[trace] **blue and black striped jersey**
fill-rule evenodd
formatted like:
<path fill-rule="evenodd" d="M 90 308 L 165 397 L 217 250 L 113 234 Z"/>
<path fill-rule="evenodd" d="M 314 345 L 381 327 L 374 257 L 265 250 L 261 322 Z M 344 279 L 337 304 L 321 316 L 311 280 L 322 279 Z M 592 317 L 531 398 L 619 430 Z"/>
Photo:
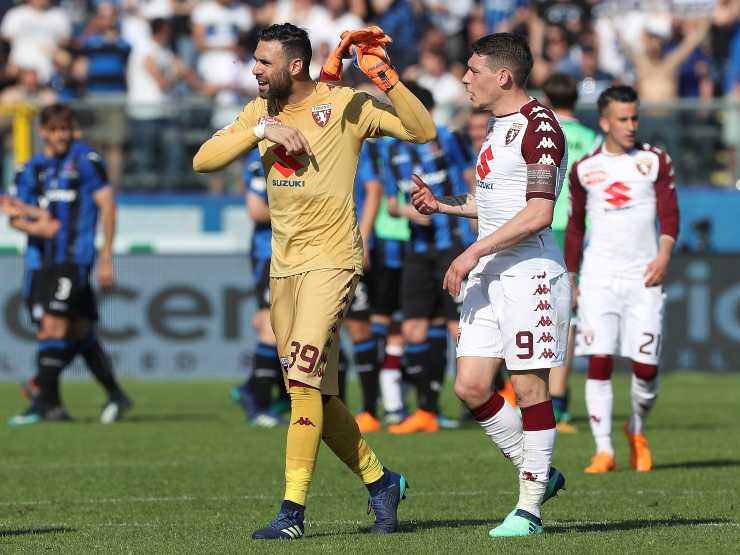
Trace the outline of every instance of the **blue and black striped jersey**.
<path fill-rule="evenodd" d="M 461 136 L 443 127 L 438 127 L 438 134 L 436 139 L 428 143 L 418 145 L 395 140 L 390 142 L 385 153 L 386 160 L 384 176 L 385 192 L 386 196 L 393 197 L 400 190 L 410 196 L 412 174 L 416 174 L 424 180 L 437 197 L 466 194 L 469 190 L 464 175 L 465 170 L 474 165 L 474 156 L 469 146 Z M 476 235 L 467 218 L 455 218 L 442 214 L 433 214 L 431 225 L 427 226 L 411 223 L 411 247 L 417 252 L 426 252 L 431 249 L 444 250 L 457 246 L 466 246 L 475 241 Z"/>
<path fill-rule="evenodd" d="M 246 194 L 257 196 L 268 204 L 267 188 L 264 167 L 260 155 L 259 150 L 255 148 L 250 151 L 245 161 L 243 177 Z M 272 233 L 270 222 L 255 222 L 252 237 L 250 249 L 250 256 L 256 260 L 266 260 L 270 259 L 272 251 L 271 245 Z"/>
<path fill-rule="evenodd" d="M 50 239 L 29 238 L 26 256 L 27 269 L 36 269 L 45 265 L 67 263 L 89 266 L 93 264 L 95 257 L 95 238 L 98 216 L 98 207 L 95 201 L 95 194 L 108 184 L 107 175 L 104 162 L 99 154 L 81 141 L 74 141 L 65 155 L 48 157 L 41 154 L 34 156 L 16 175 L 17 197 L 22 201 L 48 210 L 52 216 L 60 221 L 61 226 L 56 236 Z"/>

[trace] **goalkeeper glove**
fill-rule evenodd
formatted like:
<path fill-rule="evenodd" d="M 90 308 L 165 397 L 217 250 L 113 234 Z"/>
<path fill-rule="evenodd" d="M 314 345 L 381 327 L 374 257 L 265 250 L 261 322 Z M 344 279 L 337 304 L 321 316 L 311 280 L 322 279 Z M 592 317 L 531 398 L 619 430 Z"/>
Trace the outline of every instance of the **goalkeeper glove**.
<path fill-rule="evenodd" d="M 384 48 L 381 44 L 361 44 L 356 46 L 352 45 L 351 50 L 356 59 L 356 64 L 361 70 L 382 92 L 387 93 L 399 80 L 399 76 L 397 72 L 390 63 L 388 56 Z"/>
<path fill-rule="evenodd" d="M 364 29 L 352 31 L 344 31 L 341 35 L 341 39 L 339 44 L 327 59 L 321 70 L 320 81 L 340 81 L 343 64 L 342 66 L 342 59 L 351 57 L 349 51 L 351 46 L 362 43 L 371 44 L 385 44 L 392 41 L 383 31 L 380 27 L 373 26 Z"/>

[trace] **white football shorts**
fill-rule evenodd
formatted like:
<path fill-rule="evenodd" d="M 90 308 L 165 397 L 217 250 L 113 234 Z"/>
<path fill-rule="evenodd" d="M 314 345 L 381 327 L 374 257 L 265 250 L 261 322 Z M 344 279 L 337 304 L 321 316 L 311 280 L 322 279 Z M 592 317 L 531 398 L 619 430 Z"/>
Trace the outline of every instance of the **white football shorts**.
<path fill-rule="evenodd" d="M 658 365 L 662 344 L 662 328 L 665 296 L 661 287 L 645 287 L 642 279 L 628 279 L 613 277 L 583 275 L 579 284 L 578 311 L 578 320 L 575 349 L 575 356 L 600 355 L 616 355 L 629 358 L 637 362 L 654 365 Z"/>
<path fill-rule="evenodd" d="M 561 272 L 555 275 L 544 270 L 540 273 L 513 275 L 498 275 L 476 274 L 470 276 L 465 290 L 460 320 L 460 334 L 457 350 L 457 357 L 476 357 L 503 358 L 509 371 L 541 369 L 555 367 L 563 365 L 567 346 L 571 296 L 567 273 Z"/>

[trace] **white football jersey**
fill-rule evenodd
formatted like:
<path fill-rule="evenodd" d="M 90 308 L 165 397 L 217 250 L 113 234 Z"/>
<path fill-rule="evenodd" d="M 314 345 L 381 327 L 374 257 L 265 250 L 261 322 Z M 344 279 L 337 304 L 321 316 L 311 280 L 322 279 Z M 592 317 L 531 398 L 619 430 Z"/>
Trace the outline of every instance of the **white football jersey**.
<path fill-rule="evenodd" d="M 567 148 L 564 135 L 554 113 L 533 99 L 515 113 L 491 118 L 489 122 L 489 132 L 478 156 L 476 167 L 476 198 L 479 230 L 478 239 L 489 236 L 511 219 L 526 206 L 527 201 L 536 197 L 555 200 L 562 186 L 567 166 Z M 565 270 L 562 255 L 553 236 L 551 229 L 547 228 L 512 247 L 481 258 L 473 273 L 494 274 L 517 274 L 533 271 L 550 270 L 554 275 Z M 527 191 L 527 165 L 550 165 L 558 167 L 555 194 L 532 191 Z"/>
<path fill-rule="evenodd" d="M 657 148 L 646 144 L 639 144 L 630 151 L 622 154 L 609 154 L 603 145 L 574 164 L 570 174 L 571 212 L 566 233 L 566 261 L 569 272 L 578 272 L 583 241 L 585 232 L 586 242 L 581 273 L 621 276 L 625 278 L 642 279 L 647 265 L 658 253 L 658 233 L 656 227 L 656 216 L 660 227 L 660 234 L 677 238 L 679 218 L 672 163 L 668 154 Z M 586 213 L 589 220 L 589 229 L 586 233 L 585 225 Z"/>

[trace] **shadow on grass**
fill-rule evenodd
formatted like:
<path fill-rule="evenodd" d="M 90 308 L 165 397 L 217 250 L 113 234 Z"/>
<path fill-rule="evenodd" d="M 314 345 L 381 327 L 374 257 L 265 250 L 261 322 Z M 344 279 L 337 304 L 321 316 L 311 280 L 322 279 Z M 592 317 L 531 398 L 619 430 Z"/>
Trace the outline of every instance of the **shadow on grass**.
<path fill-rule="evenodd" d="M 41 527 L 39 528 L 31 528 L 9 529 L 0 529 L 0 538 L 7 537 L 25 536 L 30 535 L 51 534 L 75 532 L 78 530 L 67 527 Z"/>
<path fill-rule="evenodd" d="M 740 467 L 740 460 L 734 459 L 712 459 L 708 460 L 704 460 L 680 462 L 657 464 L 653 465 L 653 470 L 686 469 L 722 468 L 733 467 Z"/>
<path fill-rule="evenodd" d="M 736 525 L 735 521 L 729 519 L 715 518 L 677 518 L 667 519 L 653 519 L 591 522 L 559 520 L 557 524 L 548 525 L 545 520 L 546 533 L 554 533 L 559 534 L 593 532 L 626 531 L 662 527 L 691 526 L 707 526 Z M 457 528 L 472 527 L 489 529 L 500 524 L 501 519 L 443 519 L 439 520 L 409 521 L 400 523 L 396 533 L 410 533 L 441 528 Z M 370 527 L 363 527 L 353 531 L 342 531 L 322 533 L 310 533 L 306 536 L 307 540 L 341 536 L 366 535 L 369 531 Z"/>
<path fill-rule="evenodd" d="M 615 531 L 626 531 L 650 528 L 663 527 L 690 526 L 734 524 L 736 523 L 729 519 L 707 518 L 670 518 L 665 519 L 624 520 L 620 521 L 590 522 L 560 520 L 557 525 L 546 526 L 546 533 L 553 533 L 594 532 Z"/>

